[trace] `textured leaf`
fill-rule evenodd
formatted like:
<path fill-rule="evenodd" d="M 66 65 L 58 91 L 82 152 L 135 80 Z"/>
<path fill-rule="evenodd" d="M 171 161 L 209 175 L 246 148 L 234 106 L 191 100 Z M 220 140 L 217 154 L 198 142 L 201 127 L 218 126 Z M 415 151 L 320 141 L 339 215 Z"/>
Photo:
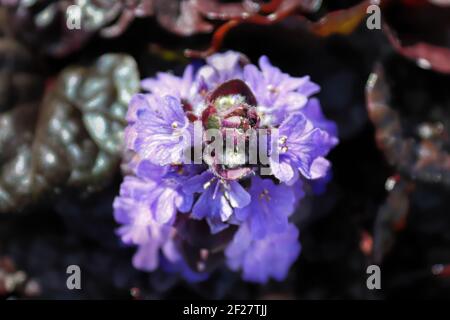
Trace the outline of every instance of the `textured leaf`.
<path fill-rule="evenodd" d="M 31 200 L 31 195 L 37 197 L 49 192 L 55 192 L 64 187 L 81 187 L 89 192 L 102 187 L 114 175 L 121 159 L 121 146 L 128 100 L 139 90 L 139 78 L 136 65 L 133 59 L 124 55 L 107 54 L 103 56 L 90 68 L 70 68 L 63 71 L 45 97 L 38 114 L 35 109 L 17 108 L 2 116 L 3 121 L 9 124 L 0 128 L 0 137 L 5 137 L 3 150 L 8 150 L 4 154 L 1 169 L 0 192 L 0 211 L 13 210 L 15 206 L 24 205 Z M 15 139 L 8 139 L 9 135 Z"/>

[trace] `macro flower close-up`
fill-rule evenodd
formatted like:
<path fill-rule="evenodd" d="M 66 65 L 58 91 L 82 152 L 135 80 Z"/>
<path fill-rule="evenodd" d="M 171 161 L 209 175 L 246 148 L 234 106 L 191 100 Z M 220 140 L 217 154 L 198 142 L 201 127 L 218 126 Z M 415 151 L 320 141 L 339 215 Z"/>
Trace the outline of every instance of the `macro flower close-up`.
<path fill-rule="evenodd" d="M 188 66 L 181 77 L 161 72 L 154 78 L 142 80 L 142 86 L 149 93 L 137 94 L 132 98 L 127 116 L 128 124 L 125 135 L 126 153 L 131 154 L 127 170 L 130 174 L 126 176 L 114 204 L 116 221 L 122 225 L 117 232 L 125 243 L 139 246 L 133 262 L 137 269 L 152 270 L 158 265 L 159 255 L 170 256 L 167 247 L 182 257 L 183 253 L 177 239 L 177 220 L 180 215 L 208 224 L 211 234 L 216 235 L 231 227 L 234 228 L 232 240 L 221 244 L 222 261 L 233 270 L 242 270 L 244 280 L 266 283 L 270 277 L 280 281 L 285 278 L 290 267 L 300 253 L 298 230 L 288 220 L 301 203 L 302 181 L 324 178 L 332 166 L 325 157 L 338 142 L 336 132 L 320 124 L 330 122 L 322 114 L 317 100 L 309 102 L 313 94 L 321 89 L 307 77 L 292 77 L 271 64 L 266 56 L 259 59 L 260 68 L 250 63 L 244 55 L 231 51 L 213 55 L 195 70 L 193 65 Z M 205 257 L 188 265 L 195 272 L 204 272 Z M 268 264 L 262 269 L 260 259 L 269 261 L 276 257 L 277 264 Z"/>

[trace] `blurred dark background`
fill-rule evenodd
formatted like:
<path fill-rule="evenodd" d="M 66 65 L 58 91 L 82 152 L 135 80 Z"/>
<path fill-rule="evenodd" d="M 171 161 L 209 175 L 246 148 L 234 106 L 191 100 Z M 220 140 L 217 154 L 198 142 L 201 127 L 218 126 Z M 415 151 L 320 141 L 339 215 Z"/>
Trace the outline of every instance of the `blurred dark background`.
<path fill-rule="evenodd" d="M 320 37 L 310 32 L 303 21 L 290 17 L 280 23 L 268 26 L 244 24 L 234 29 L 226 36 L 221 50 L 235 50 L 246 54 L 254 64 L 261 55 L 267 55 L 273 64 L 294 76 L 308 75 L 322 87 L 319 96 L 325 115 L 338 123 L 340 143 L 329 156 L 333 166 L 332 179 L 320 194 L 310 194 L 302 201 L 294 218 L 300 229 L 301 254 L 286 281 L 259 286 L 242 282 L 237 275 L 224 269 L 217 270 L 205 283 L 187 284 L 175 276 L 160 271 L 150 274 L 137 271 L 131 265 L 132 249 L 124 247 L 114 233 L 115 226 L 111 205 L 121 181 L 119 169 L 104 189 L 87 195 L 76 188 L 66 188 L 17 212 L 1 213 L 0 219 L 0 269 L 12 275 L 18 272 L 27 279 L 13 291 L 0 287 L 0 294 L 7 298 L 151 298 L 237 298 L 333 299 L 448 298 L 450 294 L 450 272 L 445 268 L 450 262 L 450 197 L 448 180 L 431 179 L 441 172 L 427 171 L 426 179 L 416 170 L 419 159 L 415 152 L 410 165 L 404 166 L 393 160 L 386 147 L 377 142 L 377 136 L 391 133 L 395 142 L 406 140 L 419 144 L 424 140 L 419 130 L 423 125 L 440 123 L 441 133 L 430 139 L 448 159 L 449 143 L 450 78 L 448 74 L 419 68 L 416 62 L 401 55 L 391 44 L 385 30 L 368 30 L 364 21 L 351 34 Z M 153 75 L 158 71 L 172 70 L 179 75 L 188 61 L 182 54 L 185 48 L 205 49 L 212 35 L 177 36 L 163 28 L 152 17 L 134 20 L 121 36 L 108 40 L 95 33 L 81 49 L 62 57 L 56 58 L 34 50 L 32 66 L 37 69 L 44 87 L 64 68 L 70 65 L 87 64 L 103 53 L 124 52 L 134 57 L 138 65 L 141 79 Z M 387 116 L 383 123 L 372 123 L 367 110 L 366 83 L 376 66 L 383 67 L 390 94 L 384 101 L 395 111 L 400 129 L 394 132 L 388 128 L 394 121 Z M 66 266 L 77 263 L 82 269 L 82 290 L 69 291 L 66 287 Z M 368 290 L 366 286 L 366 267 L 372 264 L 381 265 L 382 290 Z M 324 1 L 323 9 L 309 18 L 316 21 L 329 12 L 349 7 L 361 1 Z M 435 33 L 438 44 L 448 49 L 450 41 L 448 23 L 450 16 L 444 16 L 444 28 L 426 27 L 426 34 Z M 389 14 L 401 18 L 405 12 L 395 7 Z M 8 79 L 0 78 L 0 92 L 5 92 Z M 400 27 L 413 24 L 394 19 Z M 428 18 L 419 20 L 425 25 L 433 17 L 426 13 Z M 0 65 L 5 69 L 9 59 L 2 59 Z"/>

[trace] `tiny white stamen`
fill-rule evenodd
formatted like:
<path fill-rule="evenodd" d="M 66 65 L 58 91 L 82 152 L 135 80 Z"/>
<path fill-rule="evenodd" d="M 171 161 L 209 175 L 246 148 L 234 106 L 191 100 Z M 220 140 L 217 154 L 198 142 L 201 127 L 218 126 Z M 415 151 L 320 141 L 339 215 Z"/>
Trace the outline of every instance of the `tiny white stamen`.
<path fill-rule="evenodd" d="M 285 144 L 287 141 L 287 136 L 281 136 L 279 140 L 280 145 L 281 144 Z"/>

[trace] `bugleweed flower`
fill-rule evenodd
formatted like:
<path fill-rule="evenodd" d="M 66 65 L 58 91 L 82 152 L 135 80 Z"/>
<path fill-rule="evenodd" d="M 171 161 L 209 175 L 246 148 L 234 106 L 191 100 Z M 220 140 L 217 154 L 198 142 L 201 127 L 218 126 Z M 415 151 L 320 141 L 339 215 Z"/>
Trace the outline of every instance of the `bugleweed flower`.
<path fill-rule="evenodd" d="M 331 163 L 324 158 L 337 143 L 335 124 L 324 117 L 317 99 L 309 99 L 320 88 L 307 77 L 294 78 L 271 65 L 266 56 L 260 59 L 259 68 L 249 63 L 243 55 L 232 51 L 212 56 L 206 60 L 206 64 L 195 71 L 193 66 L 188 66 L 182 77 L 160 72 L 155 78 L 143 80 L 142 85 L 149 93 L 136 95 L 131 101 L 127 117 L 128 125 L 125 136 L 126 152 L 134 155 L 126 165 L 127 176 L 122 184 L 121 191 L 114 204 L 116 220 L 122 225 L 117 231 L 124 243 L 139 247 L 133 262 L 136 268 L 151 271 L 160 265 L 168 270 L 177 270 L 192 281 L 201 280 L 210 256 L 217 258 L 218 252 L 232 270 L 241 270 L 244 280 L 263 283 L 270 279 L 283 280 L 300 252 L 297 229 L 289 220 L 303 194 L 303 180 L 325 180 Z M 183 245 L 183 230 L 178 229 L 180 219 L 186 221 L 207 223 L 210 236 L 204 238 L 215 239 L 214 250 L 209 250 L 208 245 L 200 246 L 198 261 L 183 260 L 189 256 L 196 256 Z M 231 232 L 232 237 L 222 236 Z"/>
<path fill-rule="evenodd" d="M 155 95 L 136 95 L 130 103 L 132 109 L 137 108 L 138 120 L 135 125 L 134 150 L 140 157 L 161 165 L 168 165 L 181 162 L 184 150 L 189 147 L 191 142 L 188 135 L 188 128 L 190 124 L 183 110 L 182 104 L 180 99 L 169 95 L 162 97 Z"/>

